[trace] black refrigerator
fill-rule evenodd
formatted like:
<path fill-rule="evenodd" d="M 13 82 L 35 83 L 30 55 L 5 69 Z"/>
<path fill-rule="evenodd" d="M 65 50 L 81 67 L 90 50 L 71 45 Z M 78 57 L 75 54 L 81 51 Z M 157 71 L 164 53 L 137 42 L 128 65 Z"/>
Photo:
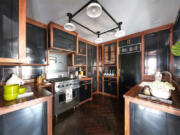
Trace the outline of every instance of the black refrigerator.
<path fill-rule="evenodd" d="M 120 72 L 119 79 L 119 87 L 120 99 L 123 99 L 123 94 L 124 94 L 132 87 L 141 81 L 141 51 L 135 51 L 133 52 L 123 53 L 119 55 L 119 68 Z"/>

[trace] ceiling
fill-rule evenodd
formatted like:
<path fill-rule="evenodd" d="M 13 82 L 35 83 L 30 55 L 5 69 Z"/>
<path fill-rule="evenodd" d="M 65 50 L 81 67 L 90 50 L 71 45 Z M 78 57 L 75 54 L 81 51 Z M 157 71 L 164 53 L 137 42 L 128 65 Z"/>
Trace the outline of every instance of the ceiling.
<path fill-rule="evenodd" d="M 175 22 L 178 12 L 180 8 L 180 0 L 98 0 L 105 8 L 115 19 L 118 22 L 123 21 L 122 28 L 127 35 L 135 33 L 152 28 Z M 27 16 L 31 18 L 44 23 L 47 24 L 52 21 L 63 26 L 68 20 L 66 13 L 71 12 L 69 13 L 74 13 L 90 0 L 27 0 Z M 86 11 L 85 9 L 79 13 L 74 19 L 75 20 L 88 27 L 95 31 L 100 31 L 102 32 L 117 26 L 111 21 L 104 12 L 98 19 L 92 19 L 86 16 Z M 97 36 L 83 28 L 77 25 L 76 33 L 79 33 L 79 37 L 81 37 L 87 40 L 94 42 Z M 103 35 L 102 34 L 103 42 L 115 39 L 114 32 L 111 32 Z"/>

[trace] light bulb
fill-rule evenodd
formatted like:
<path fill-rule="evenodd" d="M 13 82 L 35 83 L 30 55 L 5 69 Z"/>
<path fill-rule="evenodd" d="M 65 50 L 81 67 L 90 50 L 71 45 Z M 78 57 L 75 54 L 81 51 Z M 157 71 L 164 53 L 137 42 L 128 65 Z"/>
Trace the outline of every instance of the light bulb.
<path fill-rule="evenodd" d="M 70 23 L 65 23 L 64 28 L 65 29 L 68 31 L 75 31 L 76 30 L 76 26 L 74 24 Z"/>
<path fill-rule="evenodd" d="M 95 40 L 96 43 L 100 43 L 104 40 L 100 37 L 99 37 Z"/>
<path fill-rule="evenodd" d="M 125 35 L 125 32 L 123 30 L 119 30 L 115 33 L 115 37 L 121 37 Z"/>

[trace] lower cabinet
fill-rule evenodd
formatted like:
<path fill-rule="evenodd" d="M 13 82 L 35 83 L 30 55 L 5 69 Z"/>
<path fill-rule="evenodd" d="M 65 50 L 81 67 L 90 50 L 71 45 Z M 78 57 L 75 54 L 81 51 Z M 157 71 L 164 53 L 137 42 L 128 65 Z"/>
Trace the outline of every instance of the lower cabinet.
<path fill-rule="evenodd" d="M 83 80 L 85 81 L 81 81 L 80 84 L 80 102 L 90 99 L 92 96 L 92 91 L 91 82 L 92 84 L 91 80 Z"/>
<path fill-rule="evenodd" d="M 104 92 L 108 94 L 110 94 L 114 96 L 117 96 L 117 79 L 108 78 L 104 78 Z"/>
<path fill-rule="evenodd" d="M 167 113 L 157 110 L 150 108 L 145 107 L 137 104 L 131 103 L 130 106 L 130 135 L 180 135 L 180 127 L 179 129 L 180 121 L 180 117 L 178 116 Z"/>
<path fill-rule="evenodd" d="M 0 135 L 47 135 L 47 103 L 45 102 L 46 103 L 42 103 L 29 107 L 25 108 L 12 112 L 2 115 L 0 115 Z"/>

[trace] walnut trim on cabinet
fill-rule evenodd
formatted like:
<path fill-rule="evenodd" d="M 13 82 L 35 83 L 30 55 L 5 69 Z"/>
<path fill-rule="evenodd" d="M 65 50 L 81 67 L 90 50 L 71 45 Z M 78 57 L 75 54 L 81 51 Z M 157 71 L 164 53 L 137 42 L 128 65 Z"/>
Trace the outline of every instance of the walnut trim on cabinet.
<path fill-rule="evenodd" d="M 19 25 L 18 40 L 19 46 L 17 47 L 19 47 L 18 51 L 19 49 L 18 59 L 10 58 L 0 58 L 0 63 L 4 63 L 2 64 L 7 65 L 10 63 L 24 63 L 26 60 L 26 0 L 19 0 Z"/>

